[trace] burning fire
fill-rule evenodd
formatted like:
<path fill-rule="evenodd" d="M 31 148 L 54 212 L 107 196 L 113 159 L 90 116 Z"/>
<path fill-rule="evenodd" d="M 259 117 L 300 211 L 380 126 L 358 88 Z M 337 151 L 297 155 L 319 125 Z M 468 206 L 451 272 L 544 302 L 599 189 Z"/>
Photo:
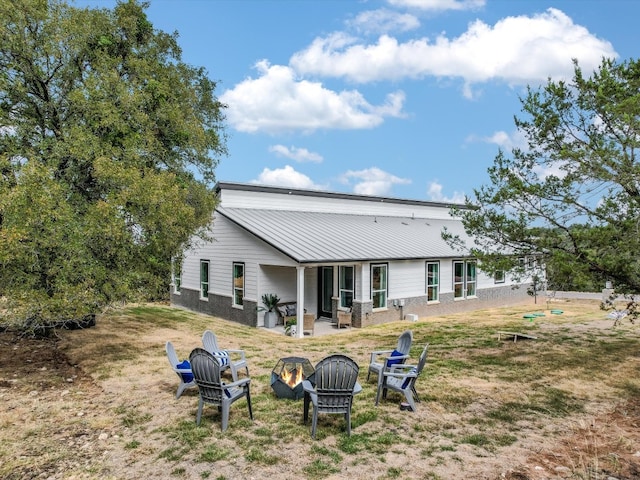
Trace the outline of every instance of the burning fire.
<path fill-rule="evenodd" d="M 292 388 L 299 384 L 303 381 L 303 369 L 294 367 L 292 370 L 283 369 L 280 375 L 282 381 L 288 385 Z"/>

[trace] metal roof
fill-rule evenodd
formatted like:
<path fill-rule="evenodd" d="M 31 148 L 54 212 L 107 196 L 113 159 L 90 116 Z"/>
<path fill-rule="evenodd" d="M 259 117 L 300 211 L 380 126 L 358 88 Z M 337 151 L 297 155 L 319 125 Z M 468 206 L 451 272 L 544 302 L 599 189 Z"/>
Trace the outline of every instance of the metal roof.
<path fill-rule="evenodd" d="M 218 207 L 217 212 L 289 257 L 299 263 L 334 263 L 339 262 L 450 258 L 462 255 L 450 247 L 441 237 L 444 226 L 452 234 L 458 234 L 463 240 L 468 238 L 460 221 L 454 219 L 446 220 L 403 217 L 359 215 L 314 212 Z"/>

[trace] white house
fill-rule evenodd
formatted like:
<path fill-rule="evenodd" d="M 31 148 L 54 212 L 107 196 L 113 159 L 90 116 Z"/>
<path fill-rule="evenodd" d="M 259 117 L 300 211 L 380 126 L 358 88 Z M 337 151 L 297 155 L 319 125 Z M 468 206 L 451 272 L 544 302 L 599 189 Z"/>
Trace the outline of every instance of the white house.
<path fill-rule="evenodd" d="M 404 319 L 410 314 L 420 317 L 513 302 L 526 296 L 526 288 L 513 289 L 514 283 L 508 276 L 489 277 L 479 270 L 475 259 L 461 256 L 440 237 L 443 229 L 466 238 L 461 221 L 450 216 L 451 204 L 393 198 L 220 182 L 217 187 L 220 202 L 214 214 L 211 241 L 201 242 L 187 251 L 180 265 L 176 262 L 171 289 L 171 304 L 253 326 L 262 326 L 264 313 L 259 310 L 263 293 L 276 293 L 283 302 L 295 302 L 297 318 L 302 318 L 303 312 L 336 320 L 338 310 L 352 309 L 352 326 L 359 327 Z"/>

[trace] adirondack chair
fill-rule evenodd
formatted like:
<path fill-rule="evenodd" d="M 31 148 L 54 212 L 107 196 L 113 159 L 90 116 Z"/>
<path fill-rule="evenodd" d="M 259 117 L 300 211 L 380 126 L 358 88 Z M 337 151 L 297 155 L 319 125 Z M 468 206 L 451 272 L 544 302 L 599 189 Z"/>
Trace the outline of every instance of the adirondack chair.
<path fill-rule="evenodd" d="M 389 389 L 403 394 L 412 411 L 416 410 L 415 402 L 419 400 L 415 386 L 417 379 L 421 373 L 426 363 L 428 348 L 428 343 L 423 349 L 417 365 L 403 364 L 393 365 L 382 373 L 383 381 L 379 386 L 376 396 L 376 406 L 380 396 L 380 391 L 382 391 L 382 396 L 385 400 Z"/>
<path fill-rule="evenodd" d="M 396 348 L 393 350 L 382 350 L 371 352 L 368 370 L 367 382 L 372 372 L 378 376 L 377 381 L 379 390 L 383 379 L 382 374 L 383 371 L 392 365 L 401 364 L 405 362 L 409 357 L 409 353 L 413 338 L 413 331 L 407 330 L 400 335 L 398 339 Z"/>
<path fill-rule="evenodd" d="M 325 358 L 316 364 L 314 380 L 315 385 L 308 380 L 303 380 L 304 400 L 304 408 L 303 419 L 305 424 L 308 420 L 309 406 L 313 405 L 313 416 L 311 432 L 311 436 L 315 439 L 318 417 L 319 413 L 334 414 L 341 414 L 345 416 L 347 432 L 349 436 L 351 432 L 351 410 L 354 396 L 363 389 L 357 381 L 359 369 L 357 363 L 347 356 L 336 354 Z"/>
<path fill-rule="evenodd" d="M 337 327 L 339 330 L 342 326 L 346 326 L 351 327 L 352 323 L 352 313 L 350 308 L 349 310 L 343 311 L 338 311 L 337 314 Z"/>
<path fill-rule="evenodd" d="M 311 335 L 314 335 L 315 329 L 315 325 L 316 315 L 312 314 L 305 313 L 303 317 L 303 333 L 310 332 Z"/>
<path fill-rule="evenodd" d="M 206 330 L 203 334 L 202 338 L 203 348 L 214 356 L 218 360 L 222 372 L 230 368 L 234 381 L 238 381 L 238 370 L 244 368 L 246 372 L 246 376 L 249 376 L 248 364 L 243 350 L 221 349 L 218 344 L 216 335 L 210 330 Z"/>
<path fill-rule="evenodd" d="M 221 368 L 219 362 L 212 354 L 201 348 L 196 348 L 191 353 L 189 358 L 195 382 L 199 391 L 199 399 L 196 422 L 200 426 L 203 408 L 205 403 L 217 406 L 221 414 L 221 428 L 224 432 L 228 427 L 230 406 L 239 399 L 246 398 L 250 418 L 253 419 L 250 391 L 250 378 L 246 377 L 228 384 L 224 383 L 221 376 Z"/>
<path fill-rule="evenodd" d="M 187 388 L 195 387 L 196 386 L 191 369 L 190 364 L 187 360 L 180 361 L 177 355 L 174 347 L 171 341 L 167 341 L 165 347 L 169 363 L 174 371 L 181 380 L 176 393 L 176 399 L 178 399 Z"/>

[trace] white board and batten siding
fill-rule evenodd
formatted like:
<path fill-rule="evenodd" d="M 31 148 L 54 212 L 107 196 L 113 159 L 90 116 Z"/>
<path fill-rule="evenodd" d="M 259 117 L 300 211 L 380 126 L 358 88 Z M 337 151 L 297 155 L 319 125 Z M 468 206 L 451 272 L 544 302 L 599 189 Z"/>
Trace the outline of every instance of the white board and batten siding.
<path fill-rule="evenodd" d="M 296 301 L 297 291 L 297 269 L 279 266 L 262 264 L 258 268 L 258 288 L 259 296 L 265 293 L 273 293 L 277 294 L 282 302 L 292 302 Z M 304 308 L 311 312 L 317 310 L 318 269 L 315 267 L 306 267 L 304 273 L 305 290 L 304 304 Z M 261 300 L 257 303 L 261 304 Z"/>
<path fill-rule="evenodd" d="M 389 262 L 388 276 L 389 300 L 424 296 L 426 294 L 426 263 L 437 260 L 416 260 L 414 261 L 395 261 Z M 439 269 L 440 275 L 439 294 L 447 294 L 453 292 L 453 265 L 454 259 L 442 259 L 438 261 L 440 265 Z M 478 268 L 476 270 L 476 289 L 481 290 L 500 287 L 518 285 L 508 276 L 503 283 L 496 284 L 494 278 Z"/>
<path fill-rule="evenodd" d="M 265 264 L 292 267 L 296 266 L 295 262 L 262 241 L 251 235 L 221 215 L 215 215 L 212 232 L 213 240 L 190 250 L 186 254 L 183 264 L 182 287 L 195 290 L 200 290 L 200 260 L 209 260 L 209 292 L 216 295 L 232 297 L 233 262 L 245 263 L 245 298 L 257 301 L 258 283 L 263 276 L 259 274 L 259 264 Z M 296 269 L 281 269 L 289 274 Z"/>
<path fill-rule="evenodd" d="M 428 205 L 410 204 L 365 200 L 360 200 L 355 196 L 347 201 L 343 198 L 322 197 L 291 194 L 291 195 L 266 192 L 250 192 L 235 190 L 221 190 L 221 204 L 227 208 L 244 208 L 268 210 L 281 210 L 311 212 L 321 212 L 356 215 L 412 217 L 419 218 L 444 219 L 450 219 L 450 209 L 445 205 Z"/>

